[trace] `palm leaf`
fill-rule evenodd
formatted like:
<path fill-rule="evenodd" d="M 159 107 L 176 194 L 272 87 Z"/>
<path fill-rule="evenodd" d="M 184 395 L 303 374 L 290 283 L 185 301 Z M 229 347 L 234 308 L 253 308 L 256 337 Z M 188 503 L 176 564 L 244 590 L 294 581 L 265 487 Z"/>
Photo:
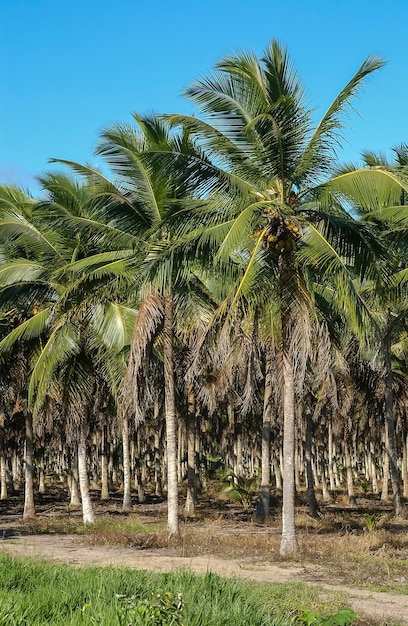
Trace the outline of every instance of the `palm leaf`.
<path fill-rule="evenodd" d="M 31 406 L 34 402 L 34 408 L 44 398 L 47 389 L 55 375 L 57 368 L 71 360 L 73 355 L 78 354 L 80 350 L 80 335 L 78 331 L 78 327 L 70 321 L 60 320 L 56 327 L 51 333 L 46 343 L 41 349 L 39 356 L 36 361 L 31 374 L 28 392 L 28 401 Z"/>
<path fill-rule="evenodd" d="M 118 353 L 123 352 L 124 348 L 130 345 L 132 336 L 134 330 L 137 313 L 135 310 L 118 303 L 109 302 L 104 305 L 100 304 L 92 307 L 89 317 L 93 328 L 99 339 L 108 349 Z"/>
<path fill-rule="evenodd" d="M 15 344 L 17 342 L 24 340 L 28 340 L 39 337 L 46 329 L 48 320 L 50 313 L 50 308 L 46 308 L 41 311 L 27 320 L 21 323 L 18 327 L 14 329 L 0 341 L 0 353 L 4 353 L 10 350 Z"/>
<path fill-rule="evenodd" d="M 384 66 L 384 60 L 374 55 L 367 57 L 352 78 L 341 91 L 329 107 L 310 139 L 296 170 L 295 178 L 304 180 L 311 177 L 315 178 L 317 173 L 326 173 L 330 171 L 331 165 L 336 147 L 340 144 L 341 132 L 347 118 L 347 112 L 351 105 L 351 100 L 356 97 L 366 78 L 370 75 Z"/>
<path fill-rule="evenodd" d="M 326 190 L 343 194 L 352 201 L 355 210 L 363 213 L 375 210 L 381 210 L 388 206 L 392 206 L 399 203 L 402 188 L 408 192 L 408 184 L 394 174 L 388 171 L 379 169 L 362 169 L 342 174 L 333 178 L 325 184 Z"/>

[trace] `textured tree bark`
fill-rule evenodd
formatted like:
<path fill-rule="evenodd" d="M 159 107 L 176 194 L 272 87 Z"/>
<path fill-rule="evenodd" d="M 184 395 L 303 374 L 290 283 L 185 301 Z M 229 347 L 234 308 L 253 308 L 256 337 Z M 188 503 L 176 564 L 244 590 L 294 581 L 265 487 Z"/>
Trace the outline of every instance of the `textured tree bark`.
<path fill-rule="evenodd" d="M 16 448 L 14 448 L 12 458 L 12 475 L 13 489 L 16 493 L 20 488 L 21 478 L 21 458 Z"/>
<path fill-rule="evenodd" d="M 118 478 L 117 477 L 117 469 L 115 459 L 115 451 L 117 443 L 115 435 L 110 441 L 109 448 L 108 472 L 112 486 L 116 487 Z"/>
<path fill-rule="evenodd" d="M 403 492 L 403 497 L 406 498 L 408 497 L 408 456 L 407 439 L 406 435 L 403 439 L 403 445 L 402 466 L 402 470 Z"/>
<path fill-rule="evenodd" d="M 397 463 L 397 456 L 395 430 L 394 410 L 393 405 L 393 378 L 391 358 L 391 332 L 386 332 L 383 344 L 383 349 L 385 368 L 385 373 L 386 393 L 385 400 L 386 422 L 388 445 L 386 448 L 386 453 L 389 459 L 390 474 L 393 497 L 393 503 L 394 515 L 399 516 L 405 516 L 405 507 L 402 501 L 400 485 L 401 483 L 399 471 Z"/>
<path fill-rule="evenodd" d="M 371 439 L 369 446 L 368 458 L 370 467 L 370 479 L 372 484 L 372 488 L 373 494 L 378 494 L 379 492 L 378 484 L 377 479 L 377 470 L 375 461 L 374 448 L 374 443 Z"/>
<path fill-rule="evenodd" d="M 8 499 L 7 476 L 7 469 L 6 458 L 4 452 L 0 452 L 0 477 L 1 487 L 0 496 L 0 500 L 3 501 Z"/>
<path fill-rule="evenodd" d="M 33 469 L 33 428 L 32 415 L 30 412 L 26 412 L 25 419 L 25 492 L 23 518 L 24 520 L 36 517 L 34 498 Z"/>
<path fill-rule="evenodd" d="M 275 478 L 276 491 L 278 495 L 282 495 L 282 468 L 281 470 L 283 463 L 281 457 L 281 450 L 279 450 L 276 454 L 273 462 Z"/>
<path fill-rule="evenodd" d="M 200 416 L 196 414 L 195 431 L 195 485 L 196 493 L 198 494 L 202 487 L 201 480 L 199 463 L 196 462 L 200 457 L 202 443 L 201 438 L 201 429 Z"/>
<path fill-rule="evenodd" d="M 336 489 L 339 489 L 341 485 L 341 478 L 338 470 L 337 459 L 337 447 L 335 442 L 333 442 L 333 470 L 335 485 Z"/>
<path fill-rule="evenodd" d="M 155 494 L 161 498 L 163 494 L 162 481 L 162 471 L 160 449 L 160 433 L 156 429 L 155 436 L 155 448 L 154 452 L 155 474 Z M 155 404 L 155 415 L 157 419 L 154 420 L 157 425 L 159 413 L 158 408 L 156 414 L 156 401 Z"/>
<path fill-rule="evenodd" d="M 381 492 L 381 502 L 389 502 L 389 483 L 390 467 L 388 451 L 388 432 L 387 423 L 384 426 L 384 443 L 383 466 L 383 472 Z"/>
<path fill-rule="evenodd" d="M 45 485 L 45 466 L 44 449 L 42 449 L 40 461 L 39 466 L 39 485 L 38 492 L 41 494 L 45 494 L 46 490 Z"/>
<path fill-rule="evenodd" d="M 86 420 L 83 415 L 80 420 L 78 450 L 78 466 L 79 482 L 82 504 L 83 521 L 85 525 L 95 521 L 93 508 L 90 496 L 87 463 L 86 427 Z"/>
<path fill-rule="evenodd" d="M 306 478 L 308 502 L 309 515 L 314 518 L 317 518 L 319 513 L 319 509 L 316 498 L 314 486 L 314 479 L 312 465 L 312 455 L 313 433 L 314 428 L 313 425 L 313 420 L 310 411 L 307 411 L 306 416 L 306 427 L 305 450 Z"/>
<path fill-rule="evenodd" d="M 80 494 L 79 489 L 79 483 L 78 460 L 78 452 L 77 447 L 73 454 L 71 459 L 70 478 L 70 503 L 69 508 L 76 508 L 81 506 Z"/>
<path fill-rule="evenodd" d="M 269 515 L 270 503 L 270 487 L 271 475 L 270 471 L 271 461 L 270 446 L 273 392 L 272 383 L 273 353 L 270 341 L 268 341 L 266 348 L 266 357 L 265 384 L 263 410 L 262 435 L 261 462 L 261 495 L 256 514 L 258 521 L 265 521 Z"/>
<path fill-rule="evenodd" d="M 108 467 L 107 440 L 107 429 L 106 425 L 103 425 L 101 431 L 101 500 L 109 500 L 109 490 Z"/>
<path fill-rule="evenodd" d="M 163 337 L 164 373 L 165 397 L 166 444 L 167 458 L 167 489 L 168 511 L 168 521 L 167 528 L 169 538 L 176 538 L 179 534 L 179 528 L 178 511 L 179 507 L 178 498 L 177 461 L 177 429 L 175 403 L 174 372 L 173 345 L 173 305 L 171 295 L 167 294 L 165 297 L 165 307 Z"/>
<path fill-rule="evenodd" d="M 328 428 L 328 465 L 329 485 L 330 491 L 333 492 L 335 491 L 334 462 L 333 441 L 333 434 L 331 421 L 329 421 Z"/>
<path fill-rule="evenodd" d="M 324 502 L 327 502 L 331 501 L 331 497 L 328 486 L 326 468 L 326 463 L 324 458 L 322 455 L 321 474 L 322 496 Z"/>
<path fill-rule="evenodd" d="M 235 424 L 235 432 L 236 454 L 236 460 L 235 473 L 237 477 L 242 478 L 243 476 L 243 440 L 242 423 L 241 416 L 234 412 Z"/>
<path fill-rule="evenodd" d="M 0 496 L 0 500 L 7 500 L 8 496 L 7 481 L 7 466 L 6 462 L 5 439 L 4 433 L 5 419 L 5 414 L 3 409 L 0 412 L 0 479 L 1 487 Z"/>
<path fill-rule="evenodd" d="M 131 496 L 131 479 L 130 456 L 129 429 L 129 424 L 128 417 L 124 415 L 122 426 L 122 435 L 123 457 L 123 499 L 122 512 L 130 512 L 132 507 Z"/>
<path fill-rule="evenodd" d="M 348 433 L 345 429 L 344 442 L 344 451 L 346 471 L 346 476 L 348 496 L 349 505 L 353 507 L 357 506 L 354 490 L 353 477 L 351 457 L 350 453 L 350 449 L 348 439 Z"/>
<path fill-rule="evenodd" d="M 176 438 L 177 444 L 177 477 L 178 483 L 181 483 L 185 474 L 185 462 L 183 461 L 185 449 L 185 438 L 184 425 L 181 419 L 177 419 L 177 433 Z"/>
<path fill-rule="evenodd" d="M 295 478 L 295 489 L 297 493 L 301 488 L 301 480 L 302 468 L 301 468 L 303 456 L 300 446 L 301 445 L 299 441 L 300 437 L 296 437 L 295 452 L 295 460 L 294 464 Z"/>
<path fill-rule="evenodd" d="M 196 492 L 196 484 L 195 477 L 196 473 L 195 464 L 195 436 L 196 414 L 195 395 L 193 385 L 189 382 L 188 389 L 188 401 L 186 421 L 187 441 L 187 493 L 185 509 L 187 515 L 191 516 L 195 514 L 195 506 L 197 497 Z"/>
<path fill-rule="evenodd" d="M 135 471 L 135 486 L 137 490 L 138 494 L 138 499 L 139 503 L 144 503 L 145 499 L 144 484 L 142 472 L 141 462 L 140 460 L 144 451 L 141 444 L 142 436 L 139 427 L 139 431 L 137 433 L 136 445 L 134 449 L 135 451 L 135 457 L 134 461 Z"/>
<path fill-rule="evenodd" d="M 283 471 L 283 496 L 282 519 L 282 533 L 280 549 L 280 555 L 285 556 L 292 554 L 297 550 L 297 543 L 295 529 L 295 490 L 294 467 L 295 441 L 295 397 L 293 368 L 288 356 L 284 351 L 283 356 L 283 411 L 284 421 L 283 444 L 283 456 L 284 460 Z"/>

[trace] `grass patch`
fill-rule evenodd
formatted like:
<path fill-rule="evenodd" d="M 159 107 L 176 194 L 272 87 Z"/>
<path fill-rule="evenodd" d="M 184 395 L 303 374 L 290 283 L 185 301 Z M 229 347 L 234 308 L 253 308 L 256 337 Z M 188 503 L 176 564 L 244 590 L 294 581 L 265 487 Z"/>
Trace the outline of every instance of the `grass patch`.
<path fill-rule="evenodd" d="M 152 523 L 143 523 L 134 518 L 128 519 L 114 520 L 105 518 L 92 524 L 81 527 L 80 534 L 85 535 L 92 544 L 97 545 L 136 547 L 147 549 L 159 548 L 166 544 L 167 540 L 166 533 L 166 523 L 162 522 Z"/>
<path fill-rule="evenodd" d="M 341 596 L 332 597 L 330 601 L 320 599 L 320 589 L 300 583 L 265 585 L 240 582 L 234 579 L 224 579 L 210 572 L 203 576 L 197 576 L 187 571 L 168 574 L 158 574 L 121 568 L 93 568 L 74 569 L 64 565 L 49 564 L 26 559 L 21 561 L 2 554 L 0 558 L 0 624 L 42 626 L 48 623 L 57 626 L 69 624 L 76 625 L 100 624 L 109 626 L 163 624 L 181 624 L 191 626 L 288 626 L 292 618 L 300 614 L 301 606 L 305 605 L 324 614 L 334 612 L 345 603 Z"/>
<path fill-rule="evenodd" d="M 350 533 L 321 536 L 318 542 L 312 536 L 302 536 L 300 540 L 303 563 L 313 576 L 313 569 L 316 573 L 316 580 L 329 580 L 345 586 L 371 590 L 404 594 L 408 594 L 408 538 L 406 532 L 406 524 L 404 523 L 402 532 L 398 532 L 382 529 L 356 534 Z"/>
<path fill-rule="evenodd" d="M 408 561 L 405 559 L 392 558 L 385 555 L 366 555 L 356 554 L 349 557 L 353 565 L 349 570 L 349 578 L 352 571 L 351 584 L 374 591 L 398 593 L 399 594 L 408 595 Z"/>
<path fill-rule="evenodd" d="M 134 515 L 115 518 L 105 516 L 92 524 L 84 525 L 81 519 L 68 519 L 64 516 L 42 519 L 36 519 L 25 525 L 25 529 L 32 533 L 47 534 L 72 534 L 85 536 L 91 544 L 96 545 L 154 548 L 162 547 L 166 542 L 165 532 L 166 526 L 166 520 L 148 521 L 143 521 Z"/>

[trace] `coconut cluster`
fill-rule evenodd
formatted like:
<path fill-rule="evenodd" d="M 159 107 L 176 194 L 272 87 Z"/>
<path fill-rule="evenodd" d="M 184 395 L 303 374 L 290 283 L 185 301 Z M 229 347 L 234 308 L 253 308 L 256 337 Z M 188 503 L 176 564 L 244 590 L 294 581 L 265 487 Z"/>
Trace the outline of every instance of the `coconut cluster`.
<path fill-rule="evenodd" d="M 254 233 L 254 238 L 259 239 L 263 231 L 263 243 L 268 249 L 272 249 L 279 254 L 287 253 L 293 251 L 295 248 L 295 241 L 301 237 L 301 230 L 300 225 L 297 219 L 293 217 L 289 218 L 284 218 L 276 213 L 269 221 L 266 229 L 260 230 L 256 230 Z"/>

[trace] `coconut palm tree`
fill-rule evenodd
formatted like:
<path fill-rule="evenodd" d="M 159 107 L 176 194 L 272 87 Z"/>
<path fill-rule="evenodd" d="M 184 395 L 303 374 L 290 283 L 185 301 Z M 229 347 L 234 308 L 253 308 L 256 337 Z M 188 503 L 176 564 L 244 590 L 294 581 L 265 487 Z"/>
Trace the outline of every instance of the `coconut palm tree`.
<path fill-rule="evenodd" d="M 83 220 L 90 219 L 96 209 L 95 191 L 88 186 L 80 185 L 68 177 L 53 174 L 41 179 L 47 194 L 46 199 L 28 208 L 3 202 L 0 223 L 0 233 L 4 246 L 0 294 L 4 302 L 18 300 L 20 305 L 25 307 L 25 320 L 4 337 L 0 345 L 1 352 L 5 352 L 18 343 L 37 340 L 31 355 L 31 366 L 28 402 L 38 419 L 46 402 L 57 400 L 66 412 L 67 422 L 75 422 L 78 428 L 73 430 L 80 435 L 76 442 L 78 446 L 79 478 L 85 523 L 94 521 L 87 482 L 86 455 L 87 419 L 97 379 L 103 377 L 106 385 L 114 395 L 118 382 L 125 372 L 125 348 L 130 339 L 135 317 L 133 311 L 119 302 L 121 292 L 113 288 L 96 291 L 96 285 L 80 275 L 77 269 L 71 272 L 70 267 L 79 264 L 81 258 L 94 251 L 95 241 L 80 233 L 66 218 L 70 216 Z M 32 431 L 27 425 L 27 434 Z M 31 448 L 27 445 L 27 455 Z"/>
<path fill-rule="evenodd" d="M 283 521 L 281 553 L 286 554 L 296 549 L 294 518 L 294 477 L 295 389 L 301 387 L 301 379 L 310 349 L 311 320 L 315 305 L 310 285 L 311 273 L 323 288 L 333 284 L 332 298 L 353 323 L 361 328 L 366 315 L 363 304 L 353 281 L 354 276 L 365 277 L 377 272 L 376 257 L 384 258 L 386 252 L 368 227 L 355 221 L 345 200 L 346 196 L 366 193 L 369 200 L 371 187 L 401 189 L 399 181 L 381 171 L 358 171 L 333 175 L 341 132 L 350 103 L 367 77 L 382 67 L 383 63 L 378 57 L 368 57 L 332 103 L 318 125 L 314 127 L 311 109 L 307 106 L 300 80 L 284 47 L 273 40 L 261 60 L 252 53 L 236 54 L 220 61 L 212 74 L 191 84 L 184 94 L 203 111 L 205 119 L 179 115 L 167 116 L 172 125 L 181 125 L 198 139 L 208 160 L 195 160 L 191 154 L 185 157 L 185 165 L 196 178 L 203 202 L 179 232 L 179 236 L 189 243 L 195 238 L 198 253 L 212 255 L 218 271 L 229 277 L 234 288 L 229 300 L 234 306 L 240 298 L 250 303 L 257 300 L 254 290 L 265 292 L 260 286 L 269 285 L 271 299 L 278 303 L 280 360 L 283 391 L 284 442 L 283 446 L 284 466 Z"/>
<path fill-rule="evenodd" d="M 136 126 L 117 125 L 105 131 L 95 152 L 106 160 L 117 180 L 113 184 L 99 173 L 87 167 L 64 161 L 97 188 L 96 195 L 101 201 L 102 211 L 95 220 L 70 220 L 98 240 L 99 251 L 73 266 L 81 271 L 86 270 L 90 278 L 110 280 L 118 276 L 126 283 L 127 297 L 138 306 L 138 316 L 134 332 L 123 396 L 133 400 L 124 407 L 124 420 L 129 412 L 136 413 L 136 420 L 142 419 L 140 388 L 134 383 L 138 378 L 146 356 L 154 344 L 155 337 L 160 333 L 161 339 L 160 352 L 163 364 L 168 486 L 168 532 L 170 537 L 178 535 L 178 503 L 174 344 L 178 316 L 183 315 L 185 327 L 202 315 L 207 315 L 210 306 L 208 290 L 200 279 L 193 249 L 181 258 L 171 249 L 174 244 L 174 232 L 169 227 L 186 209 L 184 203 L 192 197 L 190 171 L 181 168 L 170 173 L 164 157 L 178 153 L 191 154 L 199 159 L 200 151 L 185 133 L 172 133 L 167 123 L 152 116 L 143 117 L 134 114 Z"/>

